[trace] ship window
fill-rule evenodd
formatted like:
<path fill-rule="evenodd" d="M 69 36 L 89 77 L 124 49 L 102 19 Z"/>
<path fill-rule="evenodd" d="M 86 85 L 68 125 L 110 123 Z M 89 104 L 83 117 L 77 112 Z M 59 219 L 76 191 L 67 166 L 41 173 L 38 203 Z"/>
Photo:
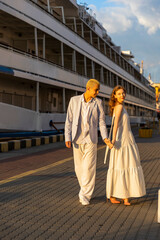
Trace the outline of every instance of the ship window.
<path fill-rule="evenodd" d="M 53 106 L 56 107 L 57 101 L 57 100 L 54 96 L 53 101 Z"/>
<path fill-rule="evenodd" d="M 118 85 L 122 85 L 121 77 L 120 79 L 118 76 Z"/>

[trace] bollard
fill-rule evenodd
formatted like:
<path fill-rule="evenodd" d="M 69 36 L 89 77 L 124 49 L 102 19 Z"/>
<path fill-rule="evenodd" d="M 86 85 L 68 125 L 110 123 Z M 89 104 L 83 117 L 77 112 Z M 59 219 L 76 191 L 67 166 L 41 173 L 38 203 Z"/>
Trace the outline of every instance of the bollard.
<path fill-rule="evenodd" d="M 159 188 L 158 195 L 158 223 L 160 223 L 160 190 Z"/>

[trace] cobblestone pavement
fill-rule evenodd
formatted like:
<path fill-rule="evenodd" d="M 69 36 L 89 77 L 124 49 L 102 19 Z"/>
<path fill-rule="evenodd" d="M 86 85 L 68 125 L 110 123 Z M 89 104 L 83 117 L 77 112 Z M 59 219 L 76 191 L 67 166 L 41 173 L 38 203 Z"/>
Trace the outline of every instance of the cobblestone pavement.
<path fill-rule="evenodd" d="M 160 239 L 160 224 L 157 223 L 157 206 L 158 190 L 160 187 L 160 136 L 154 135 L 153 139 L 144 139 L 136 138 L 138 144 L 144 172 L 147 190 L 147 195 L 142 198 L 136 199 L 132 199 L 132 206 L 114 205 L 110 203 L 106 203 L 105 196 L 105 185 L 107 166 L 103 164 L 103 160 L 105 148 L 100 144 L 98 154 L 96 185 L 93 197 L 89 206 L 82 206 L 78 200 L 78 194 L 79 188 L 77 180 L 75 176 L 73 163 L 72 159 L 54 166 L 50 165 L 44 169 L 4 184 L 0 183 L 0 211 L 1 215 L 0 228 L 0 240 L 12 240 L 10 239 L 20 240 L 24 239 L 31 240 L 44 240 L 48 239 L 53 240 L 78 240 L 80 239 L 89 240 L 156 240 Z M 51 163 L 49 159 L 53 156 L 58 158 L 58 152 L 62 151 L 61 159 L 66 158 L 68 149 L 59 149 L 51 155 L 51 150 L 42 156 L 46 159 L 48 158 L 47 163 Z M 37 161 L 41 154 L 37 152 L 33 155 L 27 155 L 26 161 L 32 160 Z M 15 156 L 14 163 L 17 164 Z"/>

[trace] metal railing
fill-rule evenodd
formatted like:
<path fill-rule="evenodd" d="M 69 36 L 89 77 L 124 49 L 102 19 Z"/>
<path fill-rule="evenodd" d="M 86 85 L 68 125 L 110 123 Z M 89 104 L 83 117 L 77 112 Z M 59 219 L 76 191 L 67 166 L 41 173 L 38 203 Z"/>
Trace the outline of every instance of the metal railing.
<path fill-rule="evenodd" d="M 87 77 L 81 74 L 77 73 L 77 72 L 70 69 L 66 68 L 65 67 L 53 62 L 43 58 L 35 55 L 36 54 L 29 53 L 25 51 L 19 49 L 4 43 L 0 42 L 0 47 L 11 51 L 22 55 L 34 59 L 41 61 L 45 63 L 50 64 L 64 70 L 75 74 L 79 76 L 82 76 L 87 78 Z M 33 73 L 31 73 L 38 76 L 42 76 L 41 75 Z M 51 78 L 46 76 L 45 76 L 45 78 Z M 143 95 L 142 97 L 139 98 L 142 99 L 143 99 Z M 75 85 L 70 83 L 69 83 L 71 85 Z M 144 100 L 148 100 L 146 99 L 144 98 Z M 146 102 L 150 103 L 149 101 Z M 21 71 L 23 71 L 22 69 Z M 42 77 L 44 77 L 43 75 Z"/>
<path fill-rule="evenodd" d="M 35 101 L 35 97 L 31 96 L 28 96 L 19 94 L 3 92 L 0 92 L 0 102 L 16 106 L 21 107 L 32 110 L 35 110 L 34 101 Z"/>

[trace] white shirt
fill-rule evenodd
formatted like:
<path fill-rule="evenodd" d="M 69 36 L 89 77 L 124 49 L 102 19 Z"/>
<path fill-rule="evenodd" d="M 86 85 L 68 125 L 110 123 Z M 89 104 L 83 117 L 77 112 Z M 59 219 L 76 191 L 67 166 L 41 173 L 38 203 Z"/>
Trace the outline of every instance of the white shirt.
<path fill-rule="evenodd" d="M 84 98 L 84 94 L 83 93 L 81 100 L 82 103 L 81 104 L 80 116 L 79 120 L 79 124 L 77 132 L 76 138 L 75 140 L 76 144 L 81 144 L 90 143 L 91 141 L 89 133 L 89 113 L 90 105 L 93 100 L 93 97 L 89 102 L 85 102 Z"/>

